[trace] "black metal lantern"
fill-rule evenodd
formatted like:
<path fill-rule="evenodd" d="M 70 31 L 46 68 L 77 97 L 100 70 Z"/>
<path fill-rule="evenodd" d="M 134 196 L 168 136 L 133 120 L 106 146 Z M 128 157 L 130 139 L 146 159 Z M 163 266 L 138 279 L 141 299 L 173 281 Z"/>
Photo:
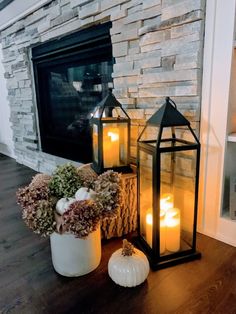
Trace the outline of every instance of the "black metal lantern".
<path fill-rule="evenodd" d="M 146 254 L 153 269 L 158 269 L 177 264 L 186 261 L 200 258 L 201 254 L 196 251 L 196 233 L 198 188 L 199 170 L 200 144 L 190 125 L 189 121 L 176 109 L 176 105 L 168 96 L 164 105 L 148 120 L 144 129 L 140 135 L 138 141 L 138 234 L 137 243 Z"/>
<path fill-rule="evenodd" d="M 97 173 L 101 173 L 109 169 L 120 172 L 129 172 L 130 170 L 129 162 L 130 138 L 130 118 L 112 93 L 110 91 L 107 96 L 101 101 L 95 109 L 91 119 L 93 143 L 93 158 L 92 167 Z"/>

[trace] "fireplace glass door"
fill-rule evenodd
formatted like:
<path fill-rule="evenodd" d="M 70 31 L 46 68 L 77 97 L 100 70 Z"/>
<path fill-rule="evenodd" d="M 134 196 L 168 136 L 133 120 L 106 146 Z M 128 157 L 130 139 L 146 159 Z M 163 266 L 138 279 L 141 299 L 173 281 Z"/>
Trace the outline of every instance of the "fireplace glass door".
<path fill-rule="evenodd" d="M 89 122 L 93 111 L 96 106 L 113 86 L 112 80 L 113 62 L 111 45 L 109 33 L 109 25 L 98 26 L 80 32 L 73 36 L 62 39 L 58 49 L 58 42 L 54 42 L 54 51 L 52 43 L 49 45 L 52 51 L 48 51 L 45 46 L 46 52 L 42 49 L 42 45 L 33 49 L 32 53 L 34 65 L 37 101 L 41 143 L 42 150 L 45 152 L 80 162 L 91 162 L 92 158 L 92 139 L 90 126 Z"/>

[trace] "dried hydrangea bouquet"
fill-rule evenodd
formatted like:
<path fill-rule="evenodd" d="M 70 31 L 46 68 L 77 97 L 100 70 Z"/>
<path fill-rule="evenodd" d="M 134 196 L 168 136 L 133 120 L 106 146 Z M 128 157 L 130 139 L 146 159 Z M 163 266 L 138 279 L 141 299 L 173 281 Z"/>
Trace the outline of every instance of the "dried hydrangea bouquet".
<path fill-rule="evenodd" d="M 121 196 L 121 179 L 120 174 L 109 170 L 98 177 L 92 173 L 76 167 L 71 164 L 67 164 L 62 166 L 58 166 L 52 176 L 44 174 L 37 174 L 29 185 L 18 190 L 17 195 L 17 200 L 22 209 L 22 217 L 26 224 L 33 232 L 45 237 L 50 236 L 51 249 L 53 265 L 56 271 L 62 275 L 67 276 L 79 276 L 87 273 L 93 270 L 99 265 L 101 257 L 100 219 L 116 215 Z"/>

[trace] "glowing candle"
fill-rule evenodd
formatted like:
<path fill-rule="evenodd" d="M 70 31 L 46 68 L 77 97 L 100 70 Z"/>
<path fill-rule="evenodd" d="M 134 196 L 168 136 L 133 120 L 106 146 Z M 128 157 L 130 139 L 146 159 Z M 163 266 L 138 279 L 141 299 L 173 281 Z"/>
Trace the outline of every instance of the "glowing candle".
<path fill-rule="evenodd" d="M 166 248 L 166 231 L 165 216 L 165 212 L 162 210 L 161 209 L 160 216 L 160 254 L 163 254 L 165 252 Z"/>
<path fill-rule="evenodd" d="M 103 143 L 104 165 L 104 167 L 109 168 L 117 166 L 119 166 L 119 129 L 117 128 L 106 128 L 105 130 L 104 128 Z"/>
<path fill-rule="evenodd" d="M 165 249 L 165 240 L 166 235 L 165 216 L 165 212 L 162 210 L 160 214 L 160 254 L 164 253 Z M 152 247 L 152 231 L 153 219 L 152 214 L 150 208 L 147 212 L 146 217 L 146 242 L 150 245 L 148 246 Z"/>
<path fill-rule="evenodd" d="M 171 208 L 173 209 L 168 209 L 168 210 L 165 215 L 166 233 L 166 248 L 168 251 L 175 252 L 179 251 L 180 247 L 180 212 L 178 208 Z"/>

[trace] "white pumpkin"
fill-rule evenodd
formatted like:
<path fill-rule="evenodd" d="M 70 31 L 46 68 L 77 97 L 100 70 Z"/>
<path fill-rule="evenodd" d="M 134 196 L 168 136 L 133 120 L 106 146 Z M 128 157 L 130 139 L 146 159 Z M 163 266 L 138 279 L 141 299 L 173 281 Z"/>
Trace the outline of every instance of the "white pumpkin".
<path fill-rule="evenodd" d="M 82 200 L 87 200 L 94 199 L 96 194 L 96 192 L 91 189 L 90 189 L 86 187 L 81 187 L 80 190 L 79 188 L 75 194 L 75 199 L 79 201 Z"/>
<path fill-rule="evenodd" d="M 61 215 L 63 215 L 67 210 L 71 203 L 72 204 L 76 199 L 74 198 L 62 198 L 59 200 L 58 201 L 56 205 L 56 212 Z"/>
<path fill-rule="evenodd" d="M 145 281 L 149 273 L 150 268 L 149 263 L 144 253 L 137 249 L 132 246 L 133 245 L 126 240 L 123 240 L 123 248 L 119 249 L 113 253 L 109 260 L 108 265 L 108 271 L 109 275 L 114 282 L 119 285 L 125 287 L 134 287 L 140 284 Z"/>

